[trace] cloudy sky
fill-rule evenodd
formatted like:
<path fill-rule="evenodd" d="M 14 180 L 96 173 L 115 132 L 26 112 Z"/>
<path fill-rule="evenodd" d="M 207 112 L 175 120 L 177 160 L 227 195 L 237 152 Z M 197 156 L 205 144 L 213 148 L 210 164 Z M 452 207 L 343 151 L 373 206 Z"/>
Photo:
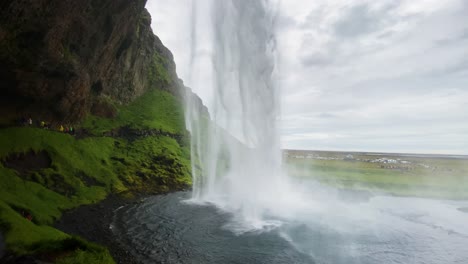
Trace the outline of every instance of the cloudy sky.
<path fill-rule="evenodd" d="M 468 154 L 468 0 L 352 0 L 281 0 L 277 8 L 276 28 L 280 58 L 280 79 L 282 98 L 281 136 L 283 148 L 330 150 L 424 153 Z M 180 76 L 190 87 L 190 46 L 191 0 L 148 0 L 147 6 L 153 17 L 153 29 L 167 47 L 173 52 Z M 195 91 L 208 102 L 210 91 L 199 89 Z M 204 3 L 208 0 L 196 0 Z"/>

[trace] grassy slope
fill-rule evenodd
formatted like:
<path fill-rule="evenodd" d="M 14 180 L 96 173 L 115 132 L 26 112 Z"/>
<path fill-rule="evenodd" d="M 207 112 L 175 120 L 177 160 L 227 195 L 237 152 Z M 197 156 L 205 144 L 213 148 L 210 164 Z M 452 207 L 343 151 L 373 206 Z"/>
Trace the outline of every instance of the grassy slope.
<path fill-rule="evenodd" d="M 63 210 L 85 204 L 94 203 L 103 199 L 110 193 L 130 193 L 134 191 L 157 193 L 184 187 L 190 185 L 190 155 L 187 140 L 174 139 L 171 135 L 180 135 L 182 139 L 186 136 L 183 120 L 183 111 L 181 103 L 169 93 L 159 90 L 152 90 L 130 105 L 118 107 L 118 116 L 114 119 L 107 119 L 90 116 L 82 125 L 93 134 L 89 138 L 79 139 L 67 134 L 38 128 L 18 127 L 0 129 L 0 160 L 4 160 L 11 154 L 46 151 L 52 160 L 51 167 L 25 173 L 21 175 L 15 170 L 7 168 L 0 162 L 0 228 L 3 230 L 8 248 L 17 254 L 36 254 L 43 251 L 68 250 L 72 252 L 59 260 L 62 263 L 114 263 L 106 249 L 71 237 L 49 226 L 55 220 L 59 218 Z M 122 126 L 128 126 L 138 129 L 155 129 L 161 132 L 160 135 L 144 137 L 131 141 L 121 138 L 103 137 L 103 133 Z M 21 215 L 21 211 L 30 212 L 34 221 L 29 221 Z"/>
<path fill-rule="evenodd" d="M 428 197 L 435 198 L 468 199 L 468 164 L 467 160 L 424 158 L 413 159 L 403 158 L 411 161 L 410 170 L 381 168 L 382 164 L 359 161 L 331 160 L 296 159 L 290 158 L 287 163 L 292 174 L 299 177 L 308 177 L 313 178 L 323 183 L 340 188 L 347 188 L 389 193 L 394 195 Z M 432 168 L 426 168 L 416 164 L 428 164 Z"/>
<path fill-rule="evenodd" d="M 183 109 L 181 106 L 179 101 L 174 98 L 174 96 L 164 91 L 158 90 L 154 90 L 142 96 L 129 105 L 124 107 L 120 106 L 116 106 L 118 110 L 118 116 L 114 119 L 109 119 L 91 116 L 83 123 L 83 127 L 87 129 L 94 134 L 99 135 L 107 131 L 123 126 L 128 126 L 137 129 L 156 129 L 171 133 L 183 133 L 185 126 L 183 122 Z"/>

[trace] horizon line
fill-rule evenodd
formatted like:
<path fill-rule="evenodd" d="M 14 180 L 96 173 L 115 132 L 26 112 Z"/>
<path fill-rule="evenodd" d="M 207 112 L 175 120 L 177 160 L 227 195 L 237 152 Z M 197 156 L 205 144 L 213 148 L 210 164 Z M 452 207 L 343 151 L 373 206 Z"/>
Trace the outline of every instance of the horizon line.
<path fill-rule="evenodd" d="M 369 151 L 365 151 L 337 150 L 324 150 L 314 149 L 316 150 L 310 149 L 300 149 L 282 148 L 281 151 L 300 151 L 321 152 L 330 152 L 345 153 L 349 153 L 370 154 L 383 154 L 404 155 L 420 155 L 441 156 L 456 156 L 468 158 L 468 154 L 452 154 L 432 153 L 426 153 L 406 152 L 387 152 Z"/>

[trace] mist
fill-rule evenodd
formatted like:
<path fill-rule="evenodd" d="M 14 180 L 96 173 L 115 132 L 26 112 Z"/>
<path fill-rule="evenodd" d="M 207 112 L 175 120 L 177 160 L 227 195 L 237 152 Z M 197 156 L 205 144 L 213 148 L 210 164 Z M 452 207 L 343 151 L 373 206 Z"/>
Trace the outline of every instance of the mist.
<path fill-rule="evenodd" d="M 360 150 L 382 147 L 382 151 L 389 150 L 388 145 L 396 138 L 386 139 L 388 128 L 382 125 L 361 133 L 360 147 L 349 143 L 339 143 L 341 139 L 356 139 L 345 131 L 352 122 L 374 115 L 373 107 L 367 108 L 368 114 L 350 109 L 341 127 L 344 131 L 341 136 L 294 130 L 299 121 L 317 130 L 341 115 L 327 112 L 306 113 L 308 117 L 301 116 L 303 108 L 292 106 L 297 113 L 281 118 L 282 98 L 287 90 L 295 90 L 287 80 L 292 58 L 285 59 L 284 40 L 281 45 L 278 36 L 285 26 L 280 10 L 284 4 L 274 1 L 233 1 L 193 1 L 185 6 L 188 16 L 189 45 L 185 55 L 190 67 L 186 74 L 192 90 L 202 92 L 211 115 L 199 115 L 190 99 L 186 104 L 186 123 L 191 135 L 193 186 L 191 198 L 184 202 L 196 208 L 214 207 L 220 214 L 229 216 L 221 227 L 240 238 L 274 232 L 297 251 L 307 256 L 311 263 L 462 263 L 468 260 L 468 255 L 463 249 L 468 237 L 467 216 L 467 160 L 465 156 L 413 155 L 348 151 L 352 148 Z M 324 141 L 349 152 L 309 151 L 311 142 Z M 282 155 L 280 140 L 281 129 L 285 129 L 297 150 L 286 151 Z M 300 92 L 297 102 L 309 100 L 314 93 L 314 80 L 307 79 L 311 84 L 310 93 Z M 356 28 L 342 24 L 342 37 L 350 37 Z M 343 97 L 327 105 L 323 101 L 316 104 L 325 108 L 339 105 Z M 318 65 L 327 63 L 314 57 L 302 63 Z M 366 102 L 359 99 L 347 98 L 347 106 Z M 369 11 L 366 6 L 362 14 L 358 12 L 358 16 L 366 16 Z M 430 142 L 430 138 L 424 137 L 417 142 Z M 291 122 L 289 127 L 281 127 L 286 121 Z M 373 135 L 375 139 L 365 139 L 366 135 Z M 336 84 L 337 79 L 330 79 L 330 84 Z M 365 145 L 372 141 L 372 146 Z"/>

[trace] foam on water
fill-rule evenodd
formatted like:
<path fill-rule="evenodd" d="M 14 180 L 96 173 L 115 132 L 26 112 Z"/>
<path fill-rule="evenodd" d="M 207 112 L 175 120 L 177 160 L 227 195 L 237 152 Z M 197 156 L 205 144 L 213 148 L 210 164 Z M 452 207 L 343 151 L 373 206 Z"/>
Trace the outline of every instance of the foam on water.
<path fill-rule="evenodd" d="M 425 264 L 468 263 L 468 252 L 465 247 L 468 240 L 468 214 L 459 211 L 458 208 L 468 206 L 467 201 L 453 201 L 377 196 L 352 204 L 342 201 L 324 201 L 322 207 L 318 204 L 307 205 L 303 204 L 297 214 L 284 217 L 264 215 L 266 220 L 278 220 L 279 226 L 271 225 L 264 229 L 234 232 L 240 225 L 230 226 L 231 220 L 235 215 L 211 204 L 194 204 L 185 200 L 189 197 L 190 193 L 173 193 L 166 195 L 152 197 L 141 203 L 135 203 L 117 211 L 112 230 L 123 245 L 143 263 L 275 263 L 279 264 L 296 263 L 372 264 L 377 263 L 418 263 Z"/>
<path fill-rule="evenodd" d="M 299 251 L 322 263 L 359 263 L 461 263 L 467 259 L 466 254 L 460 250 L 468 235 L 468 214 L 458 210 L 459 205 L 444 201 L 410 198 L 382 197 L 371 197 L 361 202 L 349 202 L 340 198 L 340 191 L 312 182 L 294 182 L 283 173 L 277 126 L 279 111 L 278 89 L 276 80 L 275 19 L 274 2 L 270 0 L 194 0 L 192 10 L 192 54 L 193 78 L 191 82 L 195 91 L 205 86 L 213 88 L 212 100 L 208 105 L 211 116 L 211 123 L 195 109 L 196 105 L 188 100 L 187 105 L 186 122 L 192 136 L 191 146 L 192 156 L 193 191 L 190 203 L 216 206 L 220 211 L 229 213 L 230 219 L 222 227 L 238 235 L 278 229 L 282 237 Z M 205 33 L 202 42 L 196 35 L 196 25 L 203 25 Z M 203 47 L 211 51 L 201 54 L 197 50 L 202 46 L 199 42 L 211 43 Z M 209 73 L 196 74 L 202 69 Z M 432 259 L 424 256 L 433 253 Z"/>

